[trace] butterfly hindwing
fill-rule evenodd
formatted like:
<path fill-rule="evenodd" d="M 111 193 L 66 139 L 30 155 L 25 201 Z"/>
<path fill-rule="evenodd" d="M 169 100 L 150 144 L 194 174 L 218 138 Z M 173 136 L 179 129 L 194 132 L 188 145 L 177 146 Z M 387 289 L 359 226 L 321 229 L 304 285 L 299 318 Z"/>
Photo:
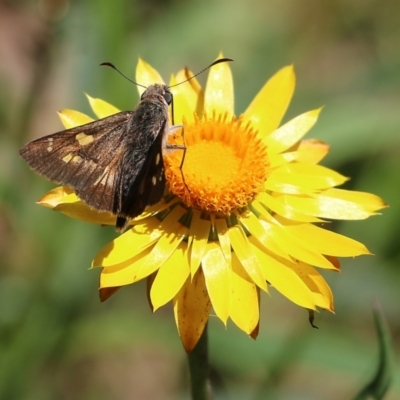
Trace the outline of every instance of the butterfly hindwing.
<path fill-rule="evenodd" d="M 162 127 L 151 146 L 146 152 L 146 157 L 141 157 L 140 161 L 136 159 L 142 165 L 138 174 L 134 179 L 130 176 L 129 169 L 122 171 L 120 184 L 121 192 L 121 208 L 118 213 L 116 229 L 123 229 L 128 219 L 133 218 L 140 214 L 145 210 L 146 206 L 155 204 L 159 202 L 164 194 L 166 183 L 162 153 L 162 143 L 167 123 Z"/>

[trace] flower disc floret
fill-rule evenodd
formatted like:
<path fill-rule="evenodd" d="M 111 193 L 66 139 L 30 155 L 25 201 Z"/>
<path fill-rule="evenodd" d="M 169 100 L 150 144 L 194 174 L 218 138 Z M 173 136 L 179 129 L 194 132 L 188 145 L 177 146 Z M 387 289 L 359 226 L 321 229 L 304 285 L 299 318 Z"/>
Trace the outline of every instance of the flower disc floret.
<path fill-rule="evenodd" d="M 183 131 L 185 147 L 185 151 L 176 151 L 165 157 L 166 165 L 166 175 L 171 192 L 179 197 L 187 207 L 195 208 L 208 213 L 214 213 L 220 215 L 228 215 L 250 203 L 262 189 L 268 173 L 268 161 L 266 147 L 259 138 L 256 131 L 252 129 L 239 118 L 233 117 L 228 120 L 226 115 L 214 116 L 209 118 L 204 114 L 201 119 L 196 116 L 193 123 L 184 123 Z"/>

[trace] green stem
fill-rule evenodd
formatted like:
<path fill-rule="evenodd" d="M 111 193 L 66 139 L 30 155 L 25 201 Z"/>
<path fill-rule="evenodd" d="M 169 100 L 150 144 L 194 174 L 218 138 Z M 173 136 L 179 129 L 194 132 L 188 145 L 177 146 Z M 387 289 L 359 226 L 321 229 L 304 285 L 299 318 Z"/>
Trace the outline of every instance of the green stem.
<path fill-rule="evenodd" d="M 208 349 L 208 325 L 206 325 L 202 334 L 196 346 L 188 356 L 191 382 L 191 396 L 192 400 L 212 400 L 211 391 L 211 387 L 209 379 Z"/>

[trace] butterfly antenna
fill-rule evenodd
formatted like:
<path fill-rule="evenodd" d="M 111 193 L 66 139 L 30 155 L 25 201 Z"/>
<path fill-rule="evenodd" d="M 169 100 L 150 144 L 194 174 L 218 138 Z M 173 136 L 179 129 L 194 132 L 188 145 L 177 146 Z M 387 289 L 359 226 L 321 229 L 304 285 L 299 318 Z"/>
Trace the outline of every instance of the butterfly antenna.
<path fill-rule="evenodd" d="M 119 74 L 132 83 L 136 85 L 144 88 L 147 89 L 147 87 L 143 85 L 139 84 L 128 77 L 119 70 L 114 64 L 108 62 L 104 62 L 99 65 L 101 66 L 108 66 L 112 68 L 118 72 Z"/>
<path fill-rule="evenodd" d="M 220 58 L 222 59 L 218 59 L 208 66 L 189 78 L 179 83 L 169 86 L 169 88 L 182 84 L 196 77 L 210 68 L 215 65 L 224 62 L 229 62 L 234 60 L 227 58 Z"/>

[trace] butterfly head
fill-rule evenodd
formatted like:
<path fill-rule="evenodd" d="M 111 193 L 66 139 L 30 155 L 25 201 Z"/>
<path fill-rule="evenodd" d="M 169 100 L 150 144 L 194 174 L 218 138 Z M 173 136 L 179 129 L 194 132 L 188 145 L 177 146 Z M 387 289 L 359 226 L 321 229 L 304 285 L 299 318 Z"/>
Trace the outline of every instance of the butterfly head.
<path fill-rule="evenodd" d="M 141 101 L 144 101 L 150 99 L 153 101 L 156 99 L 161 103 L 167 106 L 171 104 L 173 97 L 171 91 L 170 91 L 168 86 L 164 84 L 154 84 L 152 85 L 151 85 L 145 90 L 141 96 Z"/>

